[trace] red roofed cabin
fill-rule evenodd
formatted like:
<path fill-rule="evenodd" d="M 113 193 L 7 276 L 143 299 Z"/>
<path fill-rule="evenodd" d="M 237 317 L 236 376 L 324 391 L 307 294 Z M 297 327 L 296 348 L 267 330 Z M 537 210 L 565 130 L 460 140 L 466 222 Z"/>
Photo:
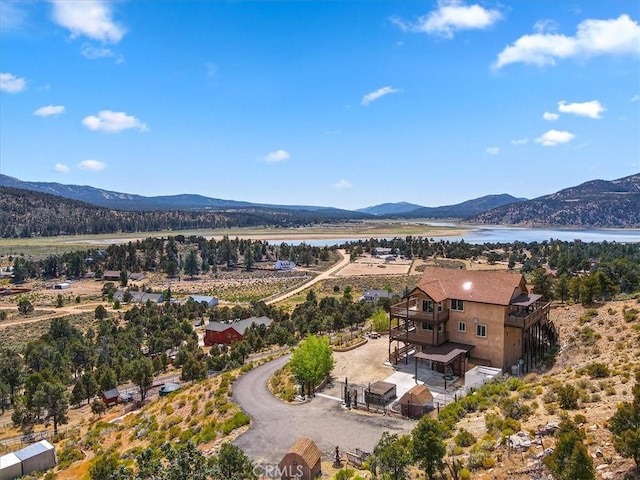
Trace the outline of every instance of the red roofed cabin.
<path fill-rule="evenodd" d="M 415 357 L 430 362 L 433 369 L 443 372 L 452 369 L 454 374 L 463 376 L 467 368 L 467 361 L 480 365 L 495 367 L 508 371 L 514 365 L 521 363 L 525 373 L 535 362 L 540 360 L 548 348 L 557 341 L 557 332 L 549 315 L 549 304 L 542 296 L 528 292 L 523 275 L 504 271 L 476 271 L 440 268 L 427 268 L 417 286 L 405 295 L 403 302 L 393 305 L 390 309 L 390 321 L 397 321 L 397 326 L 390 329 L 389 342 L 389 360 L 395 364 L 403 358 L 407 362 L 410 351 L 415 351 Z"/>
<path fill-rule="evenodd" d="M 265 316 L 261 317 L 252 317 L 231 323 L 209 322 L 206 326 L 206 330 L 204 340 L 205 346 L 210 346 L 218 344 L 224 344 L 228 345 L 236 341 L 241 341 L 247 328 L 252 324 L 269 326 L 273 321 Z"/>

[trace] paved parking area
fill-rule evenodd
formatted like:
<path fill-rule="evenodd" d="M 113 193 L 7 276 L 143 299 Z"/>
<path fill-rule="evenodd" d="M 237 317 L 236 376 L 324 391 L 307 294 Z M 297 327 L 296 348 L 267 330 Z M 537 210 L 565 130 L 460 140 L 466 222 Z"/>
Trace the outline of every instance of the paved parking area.
<path fill-rule="evenodd" d="M 341 451 L 352 451 L 356 448 L 371 452 L 384 431 L 401 434 L 410 432 L 416 425 L 416 421 L 397 419 L 382 415 L 351 412 L 344 409 L 341 403 L 335 400 L 318 396 L 305 403 L 297 405 L 289 405 L 274 397 L 267 388 L 268 380 L 274 372 L 289 360 L 287 355 L 256 368 L 240 377 L 233 385 L 233 398 L 253 420 L 249 430 L 236 439 L 233 443 L 240 447 L 258 464 L 277 463 L 299 437 L 310 437 L 324 453 L 326 461 L 331 459 L 337 445 Z"/>

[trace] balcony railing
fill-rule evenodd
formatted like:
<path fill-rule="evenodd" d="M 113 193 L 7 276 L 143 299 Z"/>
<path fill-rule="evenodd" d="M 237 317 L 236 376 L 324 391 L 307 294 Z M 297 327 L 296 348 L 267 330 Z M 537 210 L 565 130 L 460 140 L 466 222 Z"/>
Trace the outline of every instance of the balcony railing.
<path fill-rule="evenodd" d="M 528 329 L 532 325 L 537 322 L 546 323 L 549 317 L 550 304 L 548 303 L 537 309 L 531 312 L 528 312 L 524 310 L 512 312 L 509 313 L 505 322 L 506 326 Z"/>
<path fill-rule="evenodd" d="M 391 317 L 399 318 L 407 320 L 413 320 L 417 322 L 427 321 L 432 322 L 442 322 L 447 320 L 449 316 L 449 309 L 444 309 L 438 313 L 438 311 L 430 312 L 423 311 L 418 308 L 420 301 L 419 299 L 410 299 L 394 305 L 390 307 L 390 313 Z"/>
<path fill-rule="evenodd" d="M 448 341 L 448 336 L 447 332 L 438 332 L 436 337 L 436 331 L 425 331 L 420 328 L 412 327 L 407 330 L 403 328 L 391 328 L 389 335 L 390 340 L 400 340 L 414 344 L 425 345 L 440 345 Z"/>

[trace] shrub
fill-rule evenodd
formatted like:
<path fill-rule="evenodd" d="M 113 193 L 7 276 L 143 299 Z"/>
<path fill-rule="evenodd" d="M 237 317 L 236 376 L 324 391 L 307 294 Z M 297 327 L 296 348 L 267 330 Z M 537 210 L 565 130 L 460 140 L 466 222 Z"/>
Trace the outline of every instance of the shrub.
<path fill-rule="evenodd" d="M 501 399 L 499 403 L 502 413 L 505 417 L 512 418 L 517 420 L 526 416 L 530 414 L 531 410 L 529 406 L 521 402 L 516 398 L 510 397 Z"/>
<path fill-rule="evenodd" d="M 74 462 L 85 458 L 85 454 L 78 448 L 73 445 L 66 445 L 58 454 L 58 467 L 61 469 L 65 469 L 69 467 Z"/>
<path fill-rule="evenodd" d="M 468 447 L 472 445 L 476 442 L 476 437 L 470 432 L 463 428 L 455 435 L 454 440 L 456 445 L 462 447 Z"/>
<path fill-rule="evenodd" d="M 342 469 L 341 469 L 337 472 L 335 476 L 335 480 L 346 480 L 351 479 L 354 475 L 355 471 L 350 468 L 346 467 Z"/>
<path fill-rule="evenodd" d="M 597 362 L 593 362 L 587 366 L 587 370 L 589 374 L 592 378 L 607 378 L 610 374 L 609 368 L 604 364 Z"/>
<path fill-rule="evenodd" d="M 556 392 L 559 404 L 561 408 L 569 410 L 578 408 L 578 403 L 579 395 L 575 387 L 571 384 L 567 384 L 563 385 L 559 385 L 556 389 Z"/>
<path fill-rule="evenodd" d="M 623 311 L 623 315 L 625 322 L 632 322 L 637 320 L 639 311 L 635 308 L 629 308 L 631 309 L 626 309 Z"/>
<path fill-rule="evenodd" d="M 250 417 L 243 412 L 237 412 L 233 417 L 226 421 L 222 426 L 222 432 L 226 435 L 230 433 L 230 432 L 234 430 L 250 423 Z"/>

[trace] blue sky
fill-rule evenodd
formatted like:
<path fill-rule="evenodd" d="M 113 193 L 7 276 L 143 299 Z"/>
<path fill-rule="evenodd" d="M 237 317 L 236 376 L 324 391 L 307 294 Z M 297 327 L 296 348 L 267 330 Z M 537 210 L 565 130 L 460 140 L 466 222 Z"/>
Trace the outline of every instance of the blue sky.
<path fill-rule="evenodd" d="M 321 205 L 352 209 L 388 202 L 407 201 L 427 206 L 449 205 L 488 194 L 504 193 L 531 198 L 597 178 L 610 180 L 640 172 L 640 4 L 635 1 L 534 2 L 392 1 L 141 1 L 0 1 L 0 172 L 28 181 L 52 181 L 147 195 L 196 193 L 219 198 L 278 204 Z"/>

